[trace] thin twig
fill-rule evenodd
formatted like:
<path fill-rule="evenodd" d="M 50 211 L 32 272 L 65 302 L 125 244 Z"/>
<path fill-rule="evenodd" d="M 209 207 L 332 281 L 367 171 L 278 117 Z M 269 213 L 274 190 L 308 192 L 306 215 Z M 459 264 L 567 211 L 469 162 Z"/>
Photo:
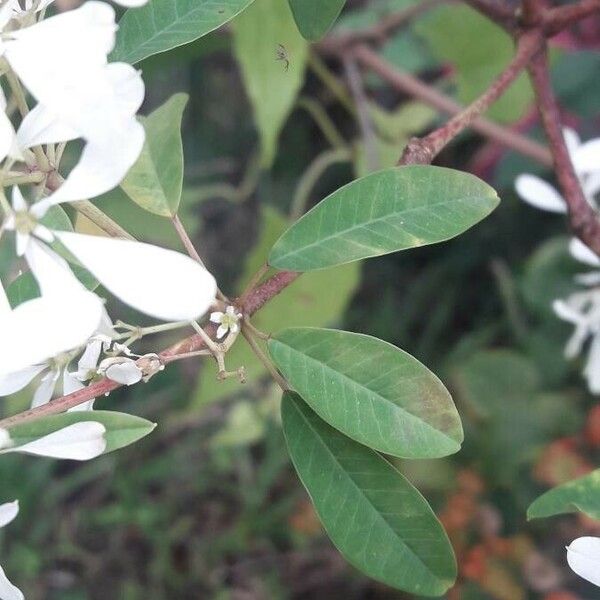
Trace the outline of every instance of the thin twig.
<path fill-rule="evenodd" d="M 556 175 L 564 195 L 568 208 L 569 222 L 574 233 L 590 248 L 600 256 L 600 220 L 584 194 L 578 177 L 573 166 L 563 134 L 559 108 L 552 89 L 546 50 L 545 49 L 530 63 L 529 72 L 536 96 L 538 108 L 553 156 Z"/>
<path fill-rule="evenodd" d="M 543 27 L 546 35 L 550 37 L 564 29 L 596 13 L 600 13 L 600 0 L 581 0 L 576 3 L 557 7 L 547 10 L 543 15 Z"/>
<path fill-rule="evenodd" d="M 343 148 L 347 145 L 344 139 L 322 105 L 314 99 L 306 96 L 301 96 L 297 102 L 297 107 L 305 110 L 313 119 L 331 146 L 335 148 Z"/>
<path fill-rule="evenodd" d="M 288 384 L 262 349 L 259 344 L 254 338 L 251 330 L 247 328 L 245 322 L 242 326 L 242 334 L 250 346 L 255 355 L 256 355 L 272 377 L 283 391 L 289 390 L 290 389 Z"/>
<path fill-rule="evenodd" d="M 304 213 L 311 193 L 316 183 L 327 169 L 331 166 L 339 163 L 348 162 L 351 158 L 351 152 L 346 148 L 334 148 L 323 152 L 316 157 L 303 174 L 298 183 L 295 191 L 290 210 L 290 220 L 295 221 Z"/>
<path fill-rule="evenodd" d="M 362 82 L 362 77 L 356 65 L 355 59 L 345 53 L 342 56 L 343 66 L 357 111 L 358 121 L 362 139 L 364 144 L 365 160 L 369 172 L 376 170 L 380 165 L 377 140 L 369 110 L 368 100 L 367 100 Z"/>
<path fill-rule="evenodd" d="M 171 219 L 175 229 L 189 256 L 198 262 L 202 267 L 207 268 L 197 251 L 177 213 Z M 221 301 L 228 302 L 227 297 L 218 288 L 217 292 L 217 296 Z"/>
<path fill-rule="evenodd" d="M 406 72 L 402 71 L 382 58 L 366 46 L 361 45 L 354 49 L 355 56 L 364 65 L 370 68 L 394 87 L 400 91 L 404 92 L 442 112 L 452 115 L 458 115 L 465 109 L 450 98 Z M 546 166 L 552 166 L 552 158 L 549 150 L 542 145 L 517 132 L 501 126 L 483 117 L 478 117 L 472 121 L 471 127 L 479 133 Z"/>
<path fill-rule="evenodd" d="M 515 55 L 509 64 L 483 94 L 462 111 L 454 116 L 444 125 L 423 138 L 413 138 L 406 147 L 401 160 L 401 164 L 429 164 L 442 149 L 460 133 L 468 127 L 497 100 L 524 70 L 534 54 L 541 48 L 545 41 L 538 29 L 526 33 L 520 38 Z"/>
<path fill-rule="evenodd" d="M 122 386 L 114 381 L 105 378 L 76 392 L 51 401 L 45 405 L 11 416 L 0 421 L 0 428 L 9 428 L 19 423 L 32 421 L 41 417 L 64 412 L 95 398 L 105 395 Z M 282 271 L 270 278 L 252 292 L 241 307 L 245 315 L 251 315 L 256 312 L 293 282 L 301 274 L 292 272 Z M 190 354 L 206 349 L 205 343 L 201 336 L 196 334 L 183 339 L 159 354 L 159 358 L 166 363 L 170 362 L 174 356 Z M 216 331 L 216 326 L 209 324 L 205 328 L 206 335 L 213 337 Z"/>

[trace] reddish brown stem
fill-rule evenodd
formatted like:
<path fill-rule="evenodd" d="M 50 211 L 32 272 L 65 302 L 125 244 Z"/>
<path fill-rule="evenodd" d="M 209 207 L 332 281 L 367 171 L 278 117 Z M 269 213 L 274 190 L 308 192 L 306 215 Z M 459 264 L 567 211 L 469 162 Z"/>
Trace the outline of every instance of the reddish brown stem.
<path fill-rule="evenodd" d="M 354 49 L 355 57 L 365 66 L 371 69 L 396 89 L 417 99 L 442 112 L 452 115 L 462 114 L 464 108 L 447 96 L 439 92 L 433 87 L 422 82 L 408 73 L 400 70 L 382 58 L 367 46 L 360 45 Z M 472 120 L 471 127 L 479 133 L 501 144 L 535 160 L 544 165 L 549 166 L 553 163 L 550 152 L 542 145 L 515 131 L 505 128 L 480 116 Z"/>
<path fill-rule="evenodd" d="M 596 13 L 600 12 L 600 0 L 581 0 L 578 3 L 554 8 L 547 10 L 543 16 L 543 25 L 546 35 L 550 37 L 558 33 L 562 30 Z"/>
<path fill-rule="evenodd" d="M 595 212 L 587 200 L 569 155 L 562 131 L 560 113 L 551 85 L 546 48 L 535 57 L 529 67 L 530 76 L 536 95 L 537 103 L 541 118 L 550 146 L 553 157 L 556 175 L 568 206 L 568 212 L 570 225 L 574 233 L 590 248 L 600 255 L 600 223 Z"/>
<path fill-rule="evenodd" d="M 54 400 L 40 407 L 23 412 L 0 421 L 0 428 L 9 428 L 19 423 L 27 422 L 41 417 L 64 412 L 83 403 L 106 394 L 120 387 L 118 383 L 105 378 L 81 390 Z M 293 272 L 282 271 L 276 274 L 259 286 L 248 296 L 243 305 L 238 307 L 247 315 L 252 315 L 262 308 L 265 304 L 293 282 L 301 274 Z M 160 353 L 161 359 L 167 359 L 177 355 L 196 352 L 205 348 L 205 343 L 199 335 L 193 335 L 184 339 Z M 215 327 L 209 324 L 206 328 L 208 335 L 213 335 Z"/>
<path fill-rule="evenodd" d="M 498 99 L 522 72 L 526 67 L 531 58 L 543 45 L 544 39 L 538 30 L 533 30 L 523 35 L 519 40 L 516 53 L 512 61 L 480 97 L 451 119 L 443 126 L 421 139 L 413 138 L 407 146 L 401 160 L 401 164 L 430 164 L 435 157 L 447 144 L 468 127 Z"/>

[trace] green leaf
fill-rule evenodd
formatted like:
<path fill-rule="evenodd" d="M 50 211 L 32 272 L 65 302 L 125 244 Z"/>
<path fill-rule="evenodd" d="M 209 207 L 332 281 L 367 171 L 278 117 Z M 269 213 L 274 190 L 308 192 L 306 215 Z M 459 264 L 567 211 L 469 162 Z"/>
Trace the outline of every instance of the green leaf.
<path fill-rule="evenodd" d="M 234 52 L 241 69 L 246 91 L 253 108 L 256 125 L 260 133 L 262 164 L 267 167 L 271 165 L 275 156 L 279 134 L 292 108 L 303 81 L 308 49 L 306 41 L 300 36 L 294 23 L 290 8 L 285 0 L 255 0 L 254 4 L 233 23 L 234 43 Z"/>
<path fill-rule="evenodd" d="M 305 39 L 313 41 L 317 40 L 324 36 L 334 23 L 339 15 L 345 4 L 346 0 L 288 0 L 293 13 L 294 18 L 300 32 Z"/>
<path fill-rule="evenodd" d="M 360 278 L 359 265 L 355 263 L 328 271 L 317 271 L 304 275 L 263 307 L 252 319 L 253 324 L 261 330 L 267 332 L 277 331 L 287 326 L 304 326 L 311 325 L 324 326 L 334 324 L 340 319 L 354 293 Z M 264 258 L 274 241 L 280 236 L 286 225 L 286 221 L 281 214 L 271 207 L 262 206 L 263 224 L 258 244 L 248 258 L 243 278 L 237 291 L 241 291 L 264 262 Z M 197 405 L 202 406 L 220 399 L 233 393 L 239 393 L 240 389 L 239 383 L 234 380 L 217 381 L 214 366 L 208 365 L 200 377 L 195 398 Z M 227 363 L 232 367 L 245 366 L 248 384 L 256 381 L 265 374 L 265 369 L 243 338 L 239 339 L 227 354 Z"/>
<path fill-rule="evenodd" d="M 467 438 L 481 465 L 482 472 L 499 486 L 511 485 L 521 473 L 529 474 L 542 448 L 552 440 L 567 435 L 572 435 L 581 429 L 580 416 L 572 407 L 572 402 L 565 395 L 542 393 L 540 375 L 534 362 L 518 352 L 500 349 L 478 351 L 455 368 L 452 377 L 455 400 L 465 416 L 465 427 L 468 432 Z"/>
<path fill-rule="evenodd" d="M 285 393 L 282 402 L 283 428 L 293 463 L 315 506 L 318 515 L 331 539 L 347 560 L 370 577 L 393 587 L 421 595 L 440 596 L 452 586 L 456 577 L 456 565 L 451 545 L 441 525 L 425 499 L 392 465 L 375 452 L 349 439 L 326 424 L 295 394 Z"/>
<path fill-rule="evenodd" d="M 10 436 L 16 445 L 22 445 L 75 423 L 87 421 L 101 422 L 107 430 L 105 435 L 107 443 L 105 453 L 111 452 L 131 444 L 152 432 L 157 425 L 140 417 L 123 413 L 108 411 L 95 411 L 77 411 L 43 417 L 30 422 L 16 425 L 10 428 Z"/>
<path fill-rule="evenodd" d="M 134 64 L 148 57 L 191 42 L 220 27 L 246 8 L 253 0 L 151 0 L 144 6 L 127 10 L 119 23 L 119 28 L 115 47 L 110 57 L 111 62 L 118 61 Z"/>
<path fill-rule="evenodd" d="M 458 451 L 463 440 L 463 434 L 460 419 L 449 393 L 439 379 L 420 362 L 405 352 L 386 342 L 366 335 L 328 329 L 294 328 L 282 331 L 269 341 L 268 346 L 271 357 L 289 383 L 322 419 L 346 435 L 371 448 L 394 456 L 406 458 L 435 458 L 449 455 Z"/>
<path fill-rule="evenodd" d="M 120 185 L 128 196 L 142 208 L 160 216 L 171 217 L 177 213 L 182 194 L 183 174 L 183 149 L 181 135 L 181 127 L 183 112 L 190 97 L 186 94 L 181 93 L 175 95 L 145 118 L 140 119 L 144 126 L 146 137 L 143 149 L 138 159 Z"/>
<path fill-rule="evenodd" d="M 530 506 L 527 512 L 527 519 L 542 518 L 565 513 L 580 511 L 594 519 L 600 520 L 600 468 L 587 475 L 551 489 L 535 500 Z"/>
<path fill-rule="evenodd" d="M 297 271 L 309 271 L 448 240 L 462 233 L 488 215 L 500 202 L 495 191 L 481 180 L 469 174 L 445 168 L 429 166 L 408 166 L 379 171 L 350 183 L 331 194 L 290 227 L 274 245 L 269 256 L 270 265 L 279 269 Z"/>

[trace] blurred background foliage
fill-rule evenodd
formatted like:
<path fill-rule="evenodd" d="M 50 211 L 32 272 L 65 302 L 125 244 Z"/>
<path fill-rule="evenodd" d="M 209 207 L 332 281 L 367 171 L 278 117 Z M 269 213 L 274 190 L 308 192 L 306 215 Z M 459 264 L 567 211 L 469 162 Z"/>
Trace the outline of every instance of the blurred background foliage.
<path fill-rule="evenodd" d="M 437 163 L 475 173 L 496 187 L 503 201 L 492 216 L 466 234 L 450 242 L 303 276 L 257 315 L 255 325 L 267 332 L 289 325 L 331 325 L 378 336 L 405 349 L 434 370 L 451 389 L 464 422 L 466 439 L 462 452 L 445 460 L 403 462 L 403 471 L 428 496 L 451 536 L 459 560 L 460 582 L 448 598 L 572 600 L 597 597 L 589 586 L 566 570 L 563 546 L 579 534 L 600 533 L 598 526 L 579 514 L 526 523 L 526 507 L 542 490 L 585 473 L 600 462 L 600 405 L 586 390 L 578 362 L 565 362 L 562 351 L 570 329 L 554 317 L 549 304 L 573 289 L 572 276 L 577 268 L 567 254 L 565 224 L 560 217 L 538 212 L 517 200 L 512 181 L 522 171 L 552 176 L 533 162 L 470 133 L 443 152 Z M 380 599 L 408 597 L 363 578 L 340 557 L 325 536 L 288 462 L 278 416 L 279 395 L 241 338 L 228 356 L 231 367 L 246 365 L 248 384 L 217 383 L 213 363 L 180 362 L 146 384 L 119 391 L 97 403 L 158 421 L 155 434 L 118 453 L 81 465 L 10 456 L 0 462 L 3 496 L 21 498 L 22 516 L 0 536 L 3 565 L 30 599 L 298 599 L 311 598 Z M 186 173 L 180 215 L 226 294 L 240 293 L 290 219 L 358 175 L 395 163 L 405 142 L 441 121 L 442 115 L 398 92 L 369 72 L 358 73 L 365 95 L 357 105 L 342 64 L 325 59 L 298 35 L 285 2 L 259 0 L 229 26 L 187 45 L 141 63 L 147 87 L 146 115 L 178 91 L 190 94 L 183 122 Z M 468 8 L 451 3 L 434 9 L 379 42 L 380 55 L 465 103 L 476 97 L 511 58 L 512 43 L 501 31 Z M 585 139 L 600 135 L 600 23 L 587 21 L 576 34 L 565 34 L 556 39 L 553 73 L 567 122 Z M 180 249 L 169 221 L 141 210 L 119 189 L 98 200 L 98 205 L 138 238 Z M 515 84 L 488 115 L 539 139 L 530 87 L 524 78 Z M 411 0 L 350 0 L 330 36 L 362 29 L 411 4 Z M 5 405 L 7 414 L 27 405 L 27 392 Z M 142 342 L 145 352 L 170 343 L 167 336 Z M 369 113 L 373 131 L 361 130 L 360 113 Z M 126 321 L 133 317 L 120 305 L 111 311 Z M 82 232 L 92 228 L 80 217 L 74 225 Z"/>

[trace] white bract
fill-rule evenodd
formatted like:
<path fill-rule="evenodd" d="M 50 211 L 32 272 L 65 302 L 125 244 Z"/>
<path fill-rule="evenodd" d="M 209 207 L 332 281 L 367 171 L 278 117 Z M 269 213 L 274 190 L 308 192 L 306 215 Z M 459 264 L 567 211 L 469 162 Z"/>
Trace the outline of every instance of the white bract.
<path fill-rule="evenodd" d="M 219 324 L 216 334 L 217 339 L 221 339 L 230 332 L 235 333 L 239 333 L 239 322 L 242 317 L 242 314 L 237 312 L 234 306 L 228 306 L 224 313 L 219 311 L 212 312 L 210 316 L 210 321 L 216 324 Z"/>
<path fill-rule="evenodd" d="M 6 576 L 1 566 L 0 568 L 0 600 L 23 600 L 24 598 L 22 592 L 10 582 Z M 19 505 L 17 500 L 13 502 L 0 505 L 0 528 L 4 527 L 15 519 L 19 511 Z"/>
<path fill-rule="evenodd" d="M 92 459 L 102 454 L 106 448 L 106 429 L 102 423 L 90 420 L 78 422 L 21 445 L 15 445 L 10 437 L 10 432 L 0 429 L 0 440 L 4 440 L 4 445 L 0 445 L 0 454 L 19 453 L 53 458 L 83 461 Z"/>
<path fill-rule="evenodd" d="M 575 573 L 584 579 L 597 586 L 600 586 L 600 538 L 596 537 L 580 537 L 572 542 L 567 548 L 567 560 L 570 567 Z"/>

